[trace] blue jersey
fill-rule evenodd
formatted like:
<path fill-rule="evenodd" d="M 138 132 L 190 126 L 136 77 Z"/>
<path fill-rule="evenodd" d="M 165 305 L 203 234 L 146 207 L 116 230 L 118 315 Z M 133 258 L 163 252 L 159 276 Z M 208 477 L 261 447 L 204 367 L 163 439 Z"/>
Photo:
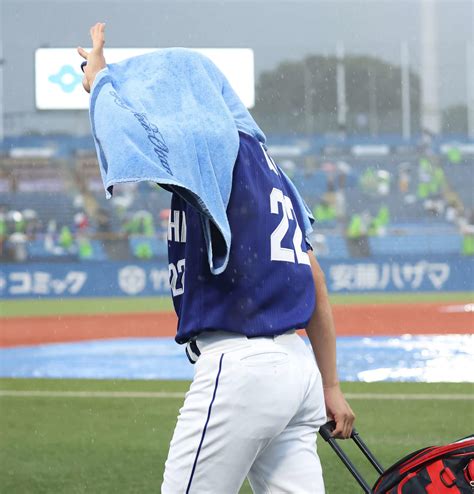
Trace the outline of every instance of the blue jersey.
<path fill-rule="evenodd" d="M 240 132 L 240 146 L 233 173 L 232 189 L 227 211 L 232 236 L 229 260 L 226 270 L 218 276 L 210 273 L 200 213 L 175 193 L 172 197 L 170 219 L 168 227 L 168 247 L 170 280 L 173 302 L 178 318 L 177 343 L 183 343 L 204 331 L 221 330 L 243 334 L 249 337 L 277 335 L 289 330 L 306 327 L 315 306 L 315 291 L 306 243 L 302 233 L 303 218 L 293 194 L 282 178 L 281 172 L 256 139 Z"/>

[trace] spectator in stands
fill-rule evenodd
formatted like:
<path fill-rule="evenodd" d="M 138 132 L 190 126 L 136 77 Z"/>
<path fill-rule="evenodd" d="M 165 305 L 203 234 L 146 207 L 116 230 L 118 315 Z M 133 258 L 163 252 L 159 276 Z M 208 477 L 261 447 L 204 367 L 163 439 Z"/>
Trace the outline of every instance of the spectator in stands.
<path fill-rule="evenodd" d="M 122 228 L 126 235 L 131 235 L 138 234 L 139 232 L 139 225 L 140 227 L 138 220 L 135 218 L 134 213 L 128 212 L 124 214 Z"/>
<path fill-rule="evenodd" d="M 338 167 L 339 173 L 337 177 L 337 186 L 334 197 L 334 206 L 335 210 L 336 218 L 340 220 L 345 218 L 346 214 L 346 192 L 345 192 L 347 181 L 347 177 L 351 170 L 349 165 L 344 162 L 338 162 Z"/>
<path fill-rule="evenodd" d="M 429 197 L 430 193 L 430 184 L 432 177 L 432 166 L 430 160 L 426 158 L 422 158 L 419 160 L 418 173 L 418 178 L 419 180 L 417 194 L 419 199 L 425 199 Z"/>
<path fill-rule="evenodd" d="M 410 163 L 402 163 L 399 167 L 398 179 L 399 191 L 402 195 L 408 194 L 411 180 L 411 167 Z"/>
<path fill-rule="evenodd" d="M 24 233 L 26 229 L 26 223 L 24 217 L 20 211 L 11 210 L 7 214 L 7 220 L 8 228 L 10 232 L 15 232 Z"/>
<path fill-rule="evenodd" d="M 363 192 L 369 195 L 372 195 L 376 193 L 378 185 L 377 180 L 376 174 L 374 168 L 368 166 L 364 171 L 361 176 L 359 182 L 361 188 Z"/>
<path fill-rule="evenodd" d="M 134 249 L 134 254 L 137 258 L 142 260 L 151 259 L 153 256 L 153 252 L 152 247 L 148 241 L 144 241 L 137 244 Z"/>
<path fill-rule="evenodd" d="M 89 220 L 85 212 L 82 211 L 77 213 L 74 216 L 74 225 L 78 233 L 82 233 L 88 230 L 89 226 Z"/>
<path fill-rule="evenodd" d="M 143 215 L 142 219 L 142 223 L 143 235 L 150 237 L 155 235 L 155 230 L 153 216 L 150 212 L 145 212 L 147 213 Z"/>
<path fill-rule="evenodd" d="M 26 224 L 25 227 L 25 232 L 29 238 L 33 238 L 39 232 L 41 227 L 37 212 L 31 209 L 26 209 L 22 211 L 22 213 Z"/>
<path fill-rule="evenodd" d="M 458 164 L 462 162 L 462 154 L 458 147 L 454 146 L 453 146 L 448 149 L 447 155 L 448 161 L 451 164 Z"/>
<path fill-rule="evenodd" d="M 436 165 L 433 169 L 432 177 L 430 183 L 430 192 L 434 195 L 442 193 L 444 189 L 446 181 L 444 172 L 442 168 Z"/>
<path fill-rule="evenodd" d="M 384 170 L 378 170 L 376 174 L 377 180 L 377 195 L 381 196 L 385 196 L 389 194 L 390 190 L 391 179 L 391 175 L 388 171 Z"/>
<path fill-rule="evenodd" d="M 426 211 L 439 218 L 444 213 L 446 204 L 444 198 L 440 195 L 442 194 L 438 194 L 424 201 L 424 207 Z"/>
<path fill-rule="evenodd" d="M 346 216 L 346 202 L 345 191 L 342 189 L 338 189 L 335 194 L 334 203 L 334 210 L 336 219 L 341 220 L 343 220 Z"/>
<path fill-rule="evenodd" d="M 79 259 L 84 260 L 88 260 L 92 258 L 94 253 L 92 245 L 89 238 L 84 236 L 80 236 L 77 238 L 78 246 L 78 253 Z"/>
<path fill-rule="evenodd" d="M 317 204 L 313 210 L 313 215 L 317 223 L 323 225 L 330 222 L 334 221 L 336 217 L 336 211 L 334 207 L 324 198 L 319 204 Z"/>
<path fill-rule="evenodd" d="M 390 215 L 388 207 L 384 205 L 382 205 L 379 210 L 376 216 L 370 219 L 368 230 L 368 236 L 377 236 L 385 234 L 386 230 L 388 224 L 390 219 Z"/>
<path fill-rule="evenodd" d="M 102 208 L 99 208 L 97 212 L 96 218 L 98 227 L 98 231 L 101 233 L 107 233 L 111 232 L 111 220 L 110 215 L 108 211 Z"/>
<path fill-rule="evenodd" d="M 60 231 L 59 238 L 59 245 L 67 252 L 72 252 L 74 249 L 74 238 L 68 226 L 63 226 Z"/>
<path fill-rule="evenodd" d="M 327 181 L 327 192 L 328 194 L 332 194 L 334 193 L 336 189 L 334 176 L 332 174 L 328 176 Z"/>
<path fill-rule="evenodd" d="M 468 226 L 473 227 L 474 227 L 474 209 L 471 209 L 467 215 L 467 220 Z"/>
<path fill-rule="evenodd" d="M 124 225 L 125 232 L 131 235 L 142 235 L 146 236 L 151 237 L 155 235 L 155 229 L 153 215 L 149 211 L 142 210 L 135 212 L 131 218 L 128 218 Z"/>
<path fill-rule="evenodd" d="M 452 200 L 450 200 L 446 208 L 445 213 L 445 217 L 447 221 L 451 223 L 455 223 L 458 219 L 459 213 L 456 203 Z"/>
<path fill-rule="evenodd" d="M 28 259 L 27 242 L 27 237 L 25 233 L 21 232 L 14 232 L 8 237 L 7 244 L 7 248 L 10 252 L 10 258 L 16 262 L 24 262 Z"/>
<path fill-rule="evenodd" d="M 64 259 L 67 254 L 71 255 L 75 253 L 74 239 L 70 230 L 67 226 L 62 227 L 58 232 L 58 228 L 56 220 L 51 219 L 48 223 L 47 227 L 47 231 L 44 237 L 44 250 L 54 256 L 60 256 Z"/>
<path fill-rule="evenodd" d="M 368 221 L 370 221 L 370 216 L 367 212 L 362 214 L 354 214 L 351 218 L 348 226 L 346 230 L 347 243 L 350 255 L 357 258 L 362 257 L 370 257 L 370 247 L 368 239 Z"/>
<path fill-rule="evenodd" d="M 472 256 L 474 255 L 474 209 L 467 211 L 466 215 L 461 219 L 460 224 L 461 232 L 463 236 L 462 253 L 463 255 Z"/>

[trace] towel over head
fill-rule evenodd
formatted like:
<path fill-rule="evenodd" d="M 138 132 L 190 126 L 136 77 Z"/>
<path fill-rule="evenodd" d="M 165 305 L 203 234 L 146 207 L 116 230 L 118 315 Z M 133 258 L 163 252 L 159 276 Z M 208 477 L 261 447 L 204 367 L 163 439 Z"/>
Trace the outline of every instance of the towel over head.
<path fill-rule="evenodd" d="M 232 186 L 232 174 L 239 147 L 239 131 L 249 134 L 264 145 L 265 136 L 219 69 L 205 56 L 195 51 L 182 48 L 170 48 L 131 58 L 119 63 L 110 64 L 97 75 L 91 89 L 90 112 L 91 127 L 107 198 L 111 198 L 116 183 L 150 181 L 178 194 L 199 210 L 208 250 L 207 254 L 211 273 L 218 275 L 226 269 L 231 243 L 231 234 L 226 212 Z"/>

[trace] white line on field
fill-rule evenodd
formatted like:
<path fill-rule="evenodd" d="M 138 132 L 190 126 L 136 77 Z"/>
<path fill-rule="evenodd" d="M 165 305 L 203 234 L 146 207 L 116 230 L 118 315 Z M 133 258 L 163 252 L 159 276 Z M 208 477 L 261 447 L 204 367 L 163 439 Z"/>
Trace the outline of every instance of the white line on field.
<path fill-rule="evenodd" d="M 118 391 L 50 391 L 28 390 L 0 390 L 0 397 L 31 397 L 60 398 L 146 398 L 169 399 L 182 399 L 184 396 L 184 392 L 140 392 Z M 453 393 L 439 394 L 432 393 L 420 394 L 413 394 L 361 393 L 345 393 L 345 397 L 349 400 L 474 400 L 474 393 L 470 394 Z"/>
<path fill-rule="evenodd" d="M 4 396 L 21 397 L 46 397 L 85 398 L 165 398 L 183 398 L 185 393 L 173 392 L 152 392 L 102 391 L 50 391 L 28 390 L 0 390 L 0 397 Z"/>
<path fill-rule="evenodd" d="M 470 394 L 454 394 L 433 394 L 429 393 L 423 394 L 403 394 L 365 393 L 345 393 L 345 397 L 352 400 L 356 399 L 379 400 L 474 400 L 474 393 Z"/>

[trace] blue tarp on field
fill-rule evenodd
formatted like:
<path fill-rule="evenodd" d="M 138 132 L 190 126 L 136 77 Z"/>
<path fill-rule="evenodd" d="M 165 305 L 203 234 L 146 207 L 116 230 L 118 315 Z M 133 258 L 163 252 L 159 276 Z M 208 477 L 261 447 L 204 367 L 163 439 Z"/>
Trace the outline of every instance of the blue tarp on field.
<path fill-rule="evenodd" d="M 143 379 L 192 379 L 194 369 L 185 356 L 184 347 L 177 344 L 170 338 L 137 338 L 131 339 L 97 340 L 78 343 L 47 344 L 35 346 L 0 349 L 0 377 L 43 378 Z M 450 335 L 418 336 L 404 335 L 395 337 L 338 337 L 338 367 L 340 379 L 344 381 L 362 381 L 366 382 L 383 381 L 456 382 L 474 382 L 474 335 Z"/>

